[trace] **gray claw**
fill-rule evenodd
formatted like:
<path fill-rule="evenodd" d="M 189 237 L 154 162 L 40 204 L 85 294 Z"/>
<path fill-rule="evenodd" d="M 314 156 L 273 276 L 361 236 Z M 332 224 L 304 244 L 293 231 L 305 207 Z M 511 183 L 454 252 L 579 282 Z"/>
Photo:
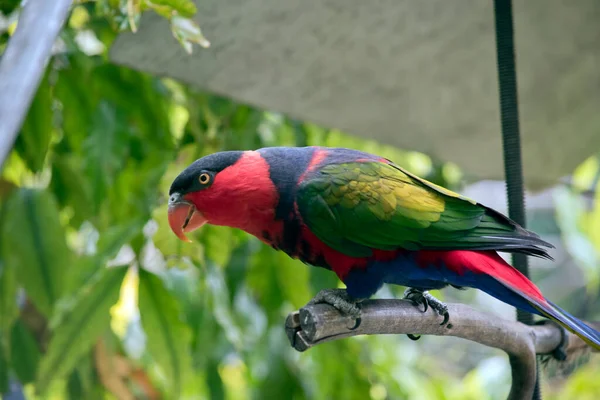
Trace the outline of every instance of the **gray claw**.
<path fill-rule="evenodd" d="M 423 312 L 427 311 L 428 306 L 434 310 L 440 315 L 444 317 L 443 322 L 439 325 L 445 325 L 448 323 L 450 316 L 449 317 L 448 307 L 442 302 L 433 296 L 428 292 L 413 288 L 408 288 L 404 293 L 404 298 L 410 300 L 417 305 L 423 304 L 424 308 Z M 416 339 L 410 338 L 416 340 Z"/>
<path fill-rule="evenodd" d="M 312 299 L 307 304 L 315 304 L 324 303 L 333 306 L 343 314 L 351 317 L 357 320 L 356 325 L 353 329 L 355 329 L 360 324 L 361 310 L 358 305 L 359 300 L 351 298 L 347 293 L 345 289 L 323 289 Z"/>
<path fill-rule="evenodd" d="M 413 288 L 409 288 L 404 291 L 403 298 L 409 300 L 416 306 L 423 305 L 424 308 L 422 312 L 425 313 L 428 308 L 428 303 L 423 296 L 424 292 Z M 417 338 L 413 340 L 418 340 Z"/>

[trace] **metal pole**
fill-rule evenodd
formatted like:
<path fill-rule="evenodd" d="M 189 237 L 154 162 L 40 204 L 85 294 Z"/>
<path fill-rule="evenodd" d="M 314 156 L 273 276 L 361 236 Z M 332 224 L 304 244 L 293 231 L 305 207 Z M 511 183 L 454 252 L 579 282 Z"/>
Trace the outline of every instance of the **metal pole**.
<path fill-rule="evenodd" d="M 21 13 L 15 33 L 10 39 L 6 48 L 0 59 L 0 168 L 4 163 L 13 146 L 40 82 L 49 60 L 52 47 L 64 23 L 71 5 L 71 0 L 28 0 Z"/>
<path fill-rule="evenodd" d="M 518 94 L 514 45 L 514 33 L 512 7 L 512 0 L 494 0 L 496 33 L 497 61 L 503 146 L 509 217 L 522 226 L 526 227 L 526 220 L 520 134 L 518 104 Z M 512 254 L 513 266 L 528 277 L 529 271 L 527 255 L 522 254 Z M 533 324 L 533 316 L 529 313 L 517 309 L 517 320 L 529 325 Z M 539 368 L 537 368 L 537 376 L 533 399 L 537 400 L 541 399 L 541 393 L 539 387 Z"/>

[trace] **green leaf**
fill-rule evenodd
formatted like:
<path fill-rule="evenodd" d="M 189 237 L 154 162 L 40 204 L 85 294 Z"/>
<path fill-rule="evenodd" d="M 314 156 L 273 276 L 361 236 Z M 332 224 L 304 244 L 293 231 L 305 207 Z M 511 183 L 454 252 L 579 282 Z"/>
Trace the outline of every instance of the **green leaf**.
<path fill-rule="evenodd" d="M 91 186 L 90 182 L 86 180 L 82 172 L 83 165 L 77 157 L 65 155 L 65 156 L 54 158 L 52 168 L 52 179 L 50 185 L 57 198 L 58 203 L 62 207 L 68 206 L 72 207 L 74 214 L 72 225 L 79 226 L 84 220 L 94 217 L 93 206 L 94 202 L 92 198 Z"/>
<path fill-rule="evenodd" d="M 10 268 L 10 266 L 6 264 L 0 254 L 0 334 L 8 331 L 18 314 L 17 297 L 17 283 L 14 268 Z"/>
<path fill-rule="evenodd" d="M 169 153 L 163 153 L 164 159 L 160 159 L 158 154 L 154 152 L 153 157 L 149 157 L 142 162 L 138 163 L 129 162 L 126 168 L 120 171 L 104 201 L 101 212 L 102 221 L 98 226 L 111 226 L 133 218 L 147 221 L 151 216 L 152 212 L 158 201 L 158 193 L 157 189 L 160 179 L 166 168 Z"/>
<path fill-rule="evenodd" d="M 260 245 L 257 250 L 253 255 L 251 259 L 247 274 L 247 283 L 249 287 L 259 303 L 267 313 L 272 322 L 276 319 L 280 319 L 280 314 L 279 310 L 273 310 L 275 304 L 277 308 L 286 300 L 280 286 L 273 283 L 277 276 L 276 269 L 280 267 L 275 264 L 275 251 L 271 248 L 265 245 Z"/>
<path fill-rule="evenodd" d="M 117 255 L 118 251 L 137 234 L 143 230 L 143 223 L 138 220 L 133 220 L 118 226 L 114 226 L 101 233 L 98 243 L 98 251 L 97 256 L 105 263 Z"/>
<path fill-rule="evenodd" d="M 9 386 L 9 374 L 8 376 L 9 365 L 5 349 L 3 343 L 2 337 L 0 334 L 0 394 L 7 393 Z"/>
<path fill-rule="evenodd" d="M 77 370 L 73 370 L 69 376 L 67 383 L 67 390 L 69 399 L 80 399 L 84 398 L 85 392 L 83 386 L 79 377 L 79 374 Z"/>
<path fill-rule="evenodd" d="M 63 287 L 68 283 L 70 275 L 67 271 L 72 259 L 72 255 L 66 243 L 64 230 L 60 223 L 57 205 L 51 194 L 45 191 L 26 189 L 20 189 L 11 195 L 5 206 L 6 219 L 2 225 L 3 245 L 2 253 L 8 265 L 15 269 L 19 283 L 24 287 L 28 295 L 39 310 L 46 316 L 50 316 L 53 306 L 63 292 Z"/>
<path fill-rule="evenodd" d="M 177 238 L 169 226 L 167 215 L 167 204 L 153 210 L 153 218 L 157 225 L 157 229 L 152 239 L 156 247 L 162 254 L 176 265 L 181 265 L 181 257 L 190 257 L 191 260 L 200 261 L 203 256 L 203 247 L 195 243 L 184 242 Z"/>
<path fill-rule="evenodd" d="M 65 153 L 75 152 L 79 153 L 83 142 L 88 135 L 94 109 L 94 101 L 97 94 L 89 88 L 90 80 L 89 72 L 93 63 L 92 58 L 82 56 L 75 54 L 67 58 L 70 68 L 63 68 L 58 71 L 58 78 L 54 89 L 56 98 L 61 102 L 64 111 L 61 116 L 62 128 L 64 135 L 57 150 L 65 148 Z"/>
<path fill-rule="evenodd" d="M 191 367 L 190 346 L 190 333 L 189 329 L 182 320 L 182 314 L 175 299 L 171 293 L 165 289 L 161 280 L 156 276 L 142 269 L 139 276 L 139 306 L 142 325 L 147 337 L 147 344 L 149 352 L 164 372 L 170 387 L 170 398 L 178 398 Z"/>
<path fill-rule="evenodd" d="M 11 364 L 21 384 L 27 384 L 34 380 L 41 354 L 36 340 L 30 331 L 21 320 L 17 320 L 13 327 L 11 334 Z"/>
<path fill-rule="evenodd" d="M 94 348 L 82 357 L 67 379 L 67 392 L 69 400 L 78 400 L 82 399 L 91 400 L 95 399 L 99 400 L 104 398 L 102 391 L 98 394 L 94 394 L 98 387 L 99 380 L 95 365 Z"/>
<path fill-rule="evenodd" d="M 152 0 L 153 4 L 161 6 L 166 6 L 171 8 L 182 16 L 191 17 L 196 14 L 197 10 L 196 6 L 193 1 L 189 0 Z"/>
<path fill-rule="evenodd" d="M 46 77 L 41 83 L 24 122 L 20 133 L 15 144 L 15 148 L 18 153 L 25 161 L 28 167 L 34 172 L 39 172 L 43 168 L 45 159 L 51 139 L 53 131 L 53 127 L 52 92 Z"/>
<path fill-rule="evenodd" d="M 20 4 L 20 0 L 0 0 L 0 10 L 4 15 L 8 15 L 14 11 L 19 5 Z M 1 391 L 0 391 L 1 394 L 3 392 Z"/>
<path fill-rule="evenodd" d="M 125 125 L 125 116 L 110 103 L 102 101 L 97 108 L 89 135 L 83 143 L 83 149 L 86 162 L 86 174 L 89 181 L 95 183 L 92 188 L 93 198 L 96 202 L 98 208 L 106 196 L 108 187 L 113 184 L 115 177 L 121 170 L 127 157 L 127 146 L 128 132 Z"/>
<path fill-rule="evenodd" d="M 309 268 L 313 268 L 297 260 L 292 259 L 282 252 L 277 252 L 273 255 L 276 267 L 276 276 L 283 293 L 288 301 L 297 309 L 305 305 L 316 293 L 311 293 L 310 288 L 310 272 Z M 335 275 L 332 271 L 330 275 Z"/>
<path fill-rule="evenodd" d="M 108 261 L 114 258 L 122 247 L 126 244 L 137 234 L 142 231 L 143 225 L 141 221 L 132 220 L 122 225 L 110 227 L 106 231 L 100 232 L 100 236 L 97 245 L 97 252 L 92 256 L 80 256 L 76 262 L 70 286 L 66 289 L 66 293 L 71 294 L 76 294 L 80 288 L 89 284 L 94 280 L 99 270 L 106 267 Z"/>
<path fill-rule="evenodd" d="M 78 363 L 80 359 L 93 345 L 101 334 L 110 327 L 110 308 L 118 301 L 122 282 L 128 268 L 120 268 L 103 269 L 99 280 L 81 297 L 76 305 L 65 317 L 53 332 L 47 351 L 41 361 L 37 377 L 37 389 L 40 393 L 44 393 L 52 381 L 66 376 Z"/>
<path fill-rule="evenodd" d="M 203 245 L 207 258 L 222 267 L 224 267 L 229 262 L 234 245 L 235 240 L 232 229 L 228 227 L 212 225 L 206 224 L 199 230 L 200 236 L 200 241 Z"/>
<path fill-rule="evenodd" d="M 210 359 L 206 368 L 206 378 L 210 393 L 210 398 L 216 400 L 225 400 L 226 398 L 222 379 L 221 379 L 218 368 L 219 366 L 217 362 L 213 359 Z"/>

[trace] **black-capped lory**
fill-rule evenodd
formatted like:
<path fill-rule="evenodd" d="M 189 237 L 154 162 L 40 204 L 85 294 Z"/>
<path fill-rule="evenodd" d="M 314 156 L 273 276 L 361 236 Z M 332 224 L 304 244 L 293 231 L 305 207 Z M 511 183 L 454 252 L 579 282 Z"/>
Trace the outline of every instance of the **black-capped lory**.
<path fill-rule="evenodd" d="M 207 223 L 241 229 L 255 236 L 272 247 L 308 264 L 332 270 L 345 285 L 347 289 L 327 289 L 319 292 L 311 303 L 325 302 L 356 318 L 360 316 L 359 302 L 374 295 L 384 283 L 408 286 L 406 297 L 431 307 L 448 320 L 447 307 L 426 291 L 448 286 L 476 288 L 519 309 L 549 318 L 576 334 L 596 349 L 600 349 L 600 333 L 549 301 L 531 281 L 500 257 L 497 252 L 514 252 L 551 259 L 546 249 L 553 246 L 497 211 L 418 177 L 385 158 L 352 149 L 317 147 L 272 147 L 251 151 L 228 151 L 215 153 L 196 160 L 175 179 L 170 187 L 168 217 L 171 228 L 180 239 L 187 240 L 185 234 Z"/>

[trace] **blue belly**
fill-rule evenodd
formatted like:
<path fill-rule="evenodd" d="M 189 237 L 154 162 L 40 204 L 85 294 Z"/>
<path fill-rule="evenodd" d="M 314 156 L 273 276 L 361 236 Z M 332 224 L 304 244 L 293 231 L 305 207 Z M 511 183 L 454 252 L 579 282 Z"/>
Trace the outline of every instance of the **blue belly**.
<path fill-rule="evenodd" d="M 410 287 L 423 290 L 429 290 L 440 289 L 450 284 L 442 269 L 432 266 L 428 268 L 423 268 L 417 265 L 414 259 L 414 252 L 407 255 L 400 255 L 392 261 L 373 261 L 364 269 L 355 269 L 351 271 L 344 280 L 347 287 L 348 294 L 356 298 L 368 298 L 375 294 L 385 283 Z"/>
<path fill-rule="evenodd" d="M 479 289 L 500 300 L 515 307 L 531 313 L 540 314 L 537 310 L 529 304 L 527 300 L 489 275 L 478 273 L 466 272 L 458 273 L 440 264 L 436 265 L 420 266 L 414 260 L 415 253 L 410 253 L 406 255 L 399 255 L 396 259 L 389 261 L 373 261 L 364 269 L 356 269 L 351 271 L 344 280 L 349 295 L 355 298 L 363 299 L 372 297 L 385 283 L 399 285 L 424 290 L 430 290 L 441 289 L 449 285 L 460 287 L 469 287 Z"/>

